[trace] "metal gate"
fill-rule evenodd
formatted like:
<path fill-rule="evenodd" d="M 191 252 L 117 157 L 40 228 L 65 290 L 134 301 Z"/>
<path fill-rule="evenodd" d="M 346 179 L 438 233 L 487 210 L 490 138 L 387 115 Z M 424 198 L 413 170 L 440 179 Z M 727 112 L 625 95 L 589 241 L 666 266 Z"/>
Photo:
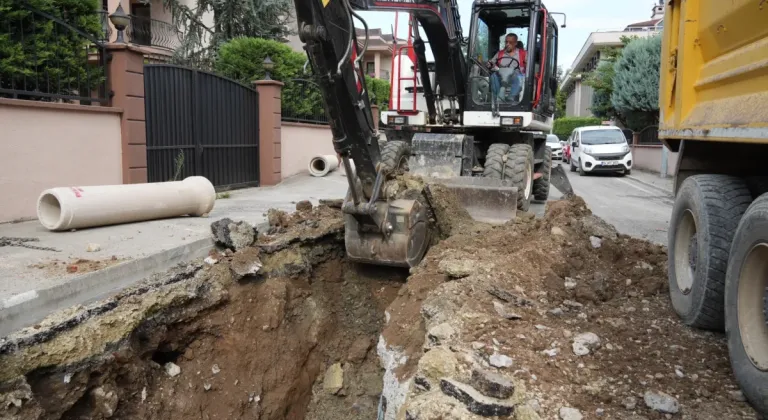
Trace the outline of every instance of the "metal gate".
<path fill-rule="evenodd" d="M 159 182 L 182 179 L 188 176 L 197 175 L 206 177 L 217 187 L 225 189 L 259 185 L 259 140 L 258 95 L 256 91 L 231 80 L 190 68 L 164 64 L 153 64 L 144 66 L 147 148 L 148 182 Z"/>

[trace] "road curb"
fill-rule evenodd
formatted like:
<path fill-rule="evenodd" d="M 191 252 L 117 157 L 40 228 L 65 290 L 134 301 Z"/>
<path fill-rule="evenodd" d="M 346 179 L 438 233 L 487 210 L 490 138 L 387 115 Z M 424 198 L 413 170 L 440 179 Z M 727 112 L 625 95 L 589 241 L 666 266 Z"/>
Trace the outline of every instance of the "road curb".
<path fill-rule="evenodd" d="M 192 242 L 145 257 L 129 261 L 101 270 L 76 277 L 66 282 L 49 288 L 24 292 L 0 301 L 0 338 L 11 333 L 40 321 L 49 315 L 59 310 L 96 301 L 155 274 L 167 271 L 178 264 L 205 257 L 214 246 L 213 240 L 207 236 Z"/>
<path fill-rule="evenodd" d="M 640 179 L 632 175 L 628 175 L 626 178 L 633 181 L 648 187 L 664 193 L 672 197 L 674 194 L 672 190 L 660 186 Z"/>

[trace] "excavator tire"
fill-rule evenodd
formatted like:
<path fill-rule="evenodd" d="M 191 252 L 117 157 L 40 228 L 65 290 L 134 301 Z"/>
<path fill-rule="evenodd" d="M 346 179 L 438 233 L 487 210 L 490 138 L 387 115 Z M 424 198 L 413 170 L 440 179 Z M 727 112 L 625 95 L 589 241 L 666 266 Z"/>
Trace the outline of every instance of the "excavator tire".
<path fill-rule="evenodd" d="M 498 143 L 496 144 L 492 144 L 488 149 L 486 156 L 483 176 L 486 177 L 496 179 L 504 179 L 504 174 L 505 158 L 510 148 L 510 145 Z"/>
<path fill-rule="evenodd" d="M 513 186 L 518 187 L 518 200 L 517 209 L 521 211 L 528 211 L 531 201 L 533 188 L 532 187 L 534 156 L 532 147 L 527 144 L 515 144 L 510 147 L 505 164 L 504 174 L 506 178 L 512 180 Z"/>
<path fill-rule="evenodd" d="M 382 145 L 380 150 L 381 158 L 380 164 L 385 171 L 389 173 L 391 177 L 400 175 L 408 171 L 408 159 L 411 153 L 411 149 L 409 145 L 403 141 L 388 141 Z"/>
<path fill-rule="evenodd" d="M 533 194 L 535 199 L 539 201 L 546 201 L 549 196 L 552 165 L 552 153 L 551 148 L 545 147 L 544 161 L 541 168 L 542 177 L 533 181 Z"/>

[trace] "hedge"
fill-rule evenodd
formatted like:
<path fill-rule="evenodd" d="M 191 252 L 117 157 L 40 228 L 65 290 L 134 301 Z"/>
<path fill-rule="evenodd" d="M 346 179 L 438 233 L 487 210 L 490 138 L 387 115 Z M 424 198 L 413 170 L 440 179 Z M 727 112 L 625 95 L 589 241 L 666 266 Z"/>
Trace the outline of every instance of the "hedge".
<path fill-rule="evenodd" d="M 33 90 L 45 93 L 78 96 L 89 96 L 104 80 L 103 69 L 95 66 L 88 67 L 86 49 L 93 43 L 85 37 L 51 20 L 33 13 L 13 0 L 0 0 L 0 87 L 4 88 L 29 91 Z M 70 25 L 98 39 L 103 37 L 100 18 L 95 12 L 100 4 L 97 0 L 29 0 L 29 4 L 38 10 L 57 17 Z M 23 99 L 52 101 L 53 99 L 29 95 Z"/>
<path fill-rule="evenodd" d="M 553 130 L 553 134 L 557 135 L 562 140 L 567 140 L 575 128 L 598 125 L 602 125 L 602 120 L 594 117 L 566 117 L 555 120 Z"/>

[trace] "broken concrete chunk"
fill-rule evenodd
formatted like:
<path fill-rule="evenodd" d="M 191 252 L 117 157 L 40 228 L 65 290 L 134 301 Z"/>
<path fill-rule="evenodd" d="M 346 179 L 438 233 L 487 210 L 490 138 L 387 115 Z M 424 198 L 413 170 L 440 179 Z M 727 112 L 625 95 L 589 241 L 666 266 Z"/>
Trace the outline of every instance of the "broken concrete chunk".
<path fill-rule="evenodd" d="M 504 368 L 511 367 L 513 363 L 513 359 L 505 355 L 496 352 L 489 357 L 489 363 L 493 366 L 499 368 Z"/>
<path fill-rule="evenodd" d="M 221 370 L 217 364 L 213 364 L 211 370 L 213 375 L 217 375 Z"/>
<path fill-rule="evenodd" d="M 602 239 L 598 237 L 594 236 L 592 236 L 588 239 L 590 239 L 590 242 L 593 248 L 597 249 L 601 247 L 602 245 Z"/>
<path fill-rule="evenodd" d="M 559 411 L 559 419 L 564 420 L 582 420 L 583 416 L 579 410 L 574 408 L 568 407 L 562 407 Z"/>
<path fill-rule="evenodd" d="M 445 347 L 436 347 L 425 353 L 418 361 L 418 372 L 427 380 L 431 381 L 436 384 L 442 377 L 452 377 L 458 372 L 459 366 L 459 362 L 454 353 Z"/>
<path fill-rule="evenodd" d="M 179 375 L 181 372 L 181 370 L 179 366 L 171 362 L 167 362 L 164 366 L 166 372 L 170 377 L 174 377 Z"/>
<path fill-rule="evenodd" d="M 536 411 L 532 408 L 526 405 L 522 405 L 516 407 L 514 420 L 541 420 L 541 418 Z"/>
<path fill-rule="evenodd" d="M 260 248 L 249 247 L 244 249 L 237 251 L 233 256 L 230 266 L 234 279 L 239 280 L 247 276 L 251 276 L 257 274 L 262 267 L 262 263 L 259 257 L 260 255 Z"/>
<path fill-rule="evenodd" d="M 297 203 L 295 207 L 297 211 L 304 212 L 310 211 L 314 208 L 313 207 L 312 203 L 308 200 L 302 200 Z"/>
<path fill-rule="evenodd" d="M 599 346 L 600 342 L 599 338 L 596 334 L 589 332 L 575 336 L 573 341 L 572 348 L 575 355 L 580 356 L 584 356 L 589 354 L 591 350 L 595 349 Z"/>
<path fill-rule="evenodd" d="M 582 229 L 586 234 L 603 239 L 615 239 L 618 235 L 616 230 L 614 227 L 598 217 L 593 215 L 589 215 L 581 219 L 580 222 Z"/>
<path fill-rule="evenodd" d="M 516 313 L 511 311 L 503 304 L 494 300 L 494 307 L 497 313 L 503 318 L 509 320 L 518 320 L 522 319 L 522 316 Z"/>
<path fill-rule="evenodd" d="M 440 389 L 446 395 L 456 399 L 465 405 L 468 411 L 475 414 L 488 417 L 493 416 L 508 416 L 513 414 L 515 410 L 515 406 L 512 402 L 484 396 L 479 392 L 470 386 L 450 379 L 442 379 L 440 382 Z"/>
<path fill-rule="evenodd" d="M 471 384 L 479 391 L 486 396 L 494 398 L 505 399 L 512 397 L 515 391 L 515 385 L 512 380 L 500 374 L 484 370 L 476 367 L 472 372 L 471 379 Z"/>
<path fill-rule="evenodd" d="M 456 331 L 450 324 L 446 323 L 442 323 L 431 328 L 427 333 L 428 343 L 434 346 L 448 343 L 457 335 Z"/>
<path fill-rule="evenodd" d="M 91 391 L 92 402 L 96 412 L 101 414 L 105 418 L 111 418 L 114 414 L 117 408 L 119 400 L 117 393 L 112 390 L 105 389 L 103 386 L 99 386 Z"/>
<path fill-rule="evenodd" d="M 342 389 L 343 385 L 343 371 L 341 363 L 335 363 L 328 368 L 325 374 L 323 382 L 323 387 L 325 391 L 331 394 L 336 394 Z"/>
<path fill-rule="evenodd" d="M 438 266 L 440 272 L 447 275 L 450 278 L 455 279 L 459 279 L 467 277 L 475 271 L 476 264 L 473 260 L 449 258 L 441 261 Z"/>
<path fill-rule="evenodd" d="M 551 228 L 551 233 L 552 235 L 561 236 L 565 236 L 565 233 L 562 228 L 558 227 L 559 226 L 555 226 Z"/>
<path fill-rule="evenodd" d="M 678 400 L 671 396 L 662 392 L 657 392 L 647 391 L 644 395 L 644 402 L 649 409 L 666 414 L 675 414 L 679 412 L 680 408 Z"/>
<path fill-rule="evenodd" d="M 220 245 L 235 251 L 252 245 L 256 237 L 256 229 L 250 224 L 244 221 L 235 222 L 228 218 L 225 218 L 211 224 L 211 229 L 215 242 Z"/>

